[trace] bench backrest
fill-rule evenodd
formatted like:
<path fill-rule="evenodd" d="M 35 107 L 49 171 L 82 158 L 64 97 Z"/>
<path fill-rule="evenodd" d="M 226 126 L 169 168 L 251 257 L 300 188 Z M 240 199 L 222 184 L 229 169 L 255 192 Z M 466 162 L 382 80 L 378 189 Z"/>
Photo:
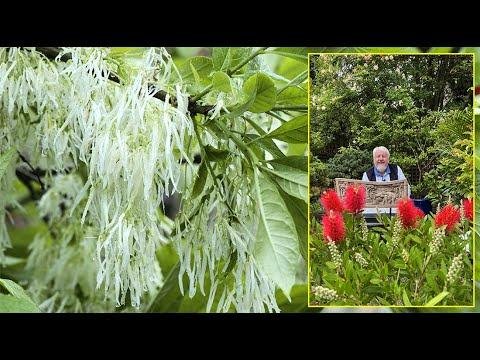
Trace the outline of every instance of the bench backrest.
<path fill-rule="evenodd" d="M 335 190 L 340 197 L 343 197 L 345 193 L 346 187 L 350 184 L 364 185 L 366 189 L 366 208 L 371 208 L 382 207 L 387 208 L 396 207 L 397 202 L 399 199 L 408 197 L 408 184 L 407 180 L 400 180 L 380 182 L 340 178 L 335 178 Z"/>

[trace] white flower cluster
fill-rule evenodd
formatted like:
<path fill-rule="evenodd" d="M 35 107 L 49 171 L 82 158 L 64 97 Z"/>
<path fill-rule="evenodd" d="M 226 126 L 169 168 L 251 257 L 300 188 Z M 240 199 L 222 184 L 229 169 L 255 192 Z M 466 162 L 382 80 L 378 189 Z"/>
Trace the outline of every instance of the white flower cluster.
<path fill-rule="evenodd" d="M 443 243 L 443 239 L 445 238 L 445 227 L 443 226 L 439 228 L 436 228 L 433 235 L 432 240 L 429 245 L 430 253 L 433 255 L 438 254 L 439 250 Z"/>
<path fill-rule="evenodd" d="M 363 242 L 367 243 L 368 241 L 368 235 L 369 231 L 368 230 L 368 226 L 366 221 L 365 218 L 362 217 L 361 221 L 360 222 L 361 227 L 362 237 Z"/>
<path fill-rule="evenodd" d="M 394 223 L 392 238 L 391 242 L 392 248 L 396 248 L 398 245 L 401 239 L 402 233 L 402 225 L 400 220 L 398 219 L 396 219 Z"/>
<path fill-rule="evenodd" d="M 453 284 L 458 278 L 461 271 L 463 267 L 463 263 L 462 260 L 463 256 L 464 255 L 460 254 L 456 256 L 455 256 L 448 270 L 446 278 L 446 284 Z"/>
<path fill-rule="evenodd" d="M 225 191 L 209 191 L 215 187 L 210 178 L 206 182 L 204 196 L 196 201 L 184 202 L 184 211 L 177 219 L 177 235 L 173 243 L 180 258 L 179 282 L 183 293 L 182 279 L 185 273 L 189 280 L 188 295 L 194 297 L 198 287 L 202 295 L 206 293 L 205 278 L 208 277 L 209 286 L 207 311 L 211 310 L 215 301 L 217 312 L 225 312 L 233 310 L 240 312 L 252 312 L 279 311 L 275 297 L 275 284 L 258 267 L 253 255 L 258 217 L 256 213 L 257 206 L 254 198 L 249 195 L 254 192 L 247 178 L 240 173 L 241 165 L 229 168 L 220 182 L 220 189 L 229 189 Z M 233 204 L 233 215 L 225 203 Z M 185 223 L 185 229 L 180 233 L 180 222 Z M 192 212 L 198 212 L 197 216 L 192 216 Z"/>
<path fill-rule="evenodd" d="M 329 289 L 325 287 L 321 286 L 314 286 L 312 287 L 312 291 L 317 299 L 317 300 L 321 301 L 325 301 L 329 302 L 338 299 L 338 295 L 336 291 L 332 289 Z"/>
<path fill-rule="evenodd" d="M 84 183 L 69 211 L 71 215 L 79 205 L 83 206 L 81 223 L 97 229 L 96 256 L 98 265 L 97 286 L 105 285 L 106 296 L 113 287 L 118 305 L 123 304 L 129 292 L 132 306 L 139 306 L 142 293 L 161 285 L 161 273 L 158 268 L 155 253 L 159 245 L 168 242 L 165 233 L 169 231 L 168 221 L 159 211 L 164 196 L 178 190 L 181 173 L 180 156 L 187 160 L 186 166 L 192 166 L 186 151 L 184 142 L 187 135 L 193 135 L 193 127 L 188 112 L 188 96 L 177 79 L 175 88 L 176 106 L 170 105 L 168 97 L 164 102 L 154 98 L 150 85 L 154 84 L 157 89 L 165 89 L 168 85 L 173 63 L 166 50 L 151 49 L 143 58 L 144 66 L 121 87 L 108 80 L 109 64 L 106 60 L 108 50 L 77 48 L 63 50 L 59 56 L 67 55 L 71 58 L 67 63 L 49 61 L 37 52 L 14 49 L 0 50 L 0 114 L 2 121 L 2 145 L 13 146 L 26 155 L 33 164 L 48 170 L 54 169 L 59 172 L 84 171 Z M 42 211 L 58 217 L 55 195 L 52 191 L 41 203 Z M 5 243 L 3 235 L 1 243 Z"/>
<path fill-rule="evenodd" d="M 327 246 L 330 252 L 332 259 L 332 261 L 335 265 L 337 269 L 341 267 L 342 265 L 342 259 L 335 242 L 331 241 L 327 241 Z"/>
<path fill-rule="evenodd" d="M 361 253 L 357 252 L 354 255 L 355 260 L 364 268 L 368 266 L 368 262 L 365 259 Z"/>

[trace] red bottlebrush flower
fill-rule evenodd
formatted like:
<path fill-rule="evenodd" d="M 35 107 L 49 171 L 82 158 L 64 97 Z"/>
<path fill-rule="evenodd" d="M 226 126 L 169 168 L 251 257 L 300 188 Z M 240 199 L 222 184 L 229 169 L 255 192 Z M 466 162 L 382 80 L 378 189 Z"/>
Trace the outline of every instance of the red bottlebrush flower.
<path fill-rule="evenodd" d="M 462 203 L 463 205 L 465 217 L 471 221 L 473 221 L 473 199 L 463 199 Z"/>
<path fill-rule="evenodd" d="M 480 95 L 480 86 L 476 86 L 475 89 L 475 95 Z"/>
<path fill-rule="evenodd" d="M 320 199 L 320 203 L 321 203 L 325 210 L 325 212 L 329 212 L 331 210 L 339 212 L 343 212 L 343 205 L 341 200 L 336 192 L 332 189 L 327 189 L 329 190 L 324 191 Z"/>
<path fill-rule="evenodd" d="M 415 228 L 418 224 L 417 220 L 422 218 L 424 215 L 423 211 L 416 207 L 412 199 L 404 198 L 406 199 L 400 199 L 397 204 L 398 214 L 401 221 L 402 225 L 405 229 L 411 228 Z"/>
<path fill-rule="evenodd" d="M 440 227 L 446 224 L 446 230 L 448 233 L 452 231 L 457 223 L 460 221 L 460 211 L 451 204 L 448 204 L 444 207 L 436 214 L 434 219 L 436 227 Z"/>
<path fill-rule="evenodd" d="M 341 213 L 337 212 L 331 210 L 323 216 L 322 221 L 324 241 L 327 242 L 330 240 L 337 243 L 343 240 L 346 234 L 346 230 L 343 217 L 342 217 Z"/>
<path fill-rule="evenodd" d="M 347 212 L 351 213 L 356 214 L 362 211 L 365 205 L 366 201 L 366 191 L 365 186 L 361 185 L 359 186 L 353 185 L 349 185 L 346 189 L 344 200 L 344 207 Z"/>

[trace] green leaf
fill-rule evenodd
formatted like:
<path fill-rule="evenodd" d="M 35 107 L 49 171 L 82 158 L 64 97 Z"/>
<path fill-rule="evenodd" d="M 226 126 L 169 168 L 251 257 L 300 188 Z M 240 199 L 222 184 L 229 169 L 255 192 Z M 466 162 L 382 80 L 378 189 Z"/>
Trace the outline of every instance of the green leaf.
<path fill-rule="evenodd" d="M 277 101 L 276 105 L 303 105 L 307 104 L 307 94 L 306 90 L 296 87 L 289 87 L 284 90 L 279 94 L 277 96 Z"/>
<path fill-rule="evenodd" d="M 221 150 L 214 147 L 210 145 L 207 145 L 204 149 L 207 155 L 209 161 L 213 161 L 215 162 L 224 160 L 229 156 L 230 152 L 227 150 Z"/>
<path fill-rule="evenodd" d="M 192 192 L 191 199 L 194 199 L 199 196 L 202 192 L 206 182 L 207 176 L 207 168 L 205 162 L 206 161 L 202 161 L 197 174 L 198 177 L 196 178 Z"/>
<path fill-rule="evenodd" d="M 394 260 L 392 265 L 396 268 L 399 269 L 406 269 L 407 267 L 404 261 L 402 260 Z"/>
<path fill-rule="evenodd" d="M 382 283 L 382 280 L 377 278 L 374 278 L 370 280 L 370 283 L 377 285 Z"/>
<path fill-rule="evenodd" d="M 329 269 L 334 270 L 338 267 L 334 264 L 334 263 L 330 261 L 326 261 L 325 264 Z"/>
<path fill-rule="evenodd" d="M 258 146 L 266 150 L 271 154 L 277 158 L 281 158 L 285 157 L 284 153 L 281 151 L 272 139 L 262 139 L 258 140 L 258 144 L 253 144 Z M 247 117 L 243 118 L 257 131 L 260 136 L 253 135 L 247 134 L 247 137 L 252 141 L 260 138 L 267 133 L 257 124 L 251 119 Z"/>
<path fill-rule="evenodd" d="M 212 61 L 209 57 L 198 56 L 189 59 L 179 67 L 179 71 L 181 76 L 184 81 L 189 82 L 199 82 L 199 80 L 206 80 L 212 71 L 213 67 Z"/>
<path fill-rule="evenodd" d="M 405 306 L 412 306 L 412 305 L 409 299 L 405 289 L 403 289 L 402 298 L 403 296 L 403 302 Z"/>
<path fill-rule="evenodd" d="M 284 123 L 279 127 L 266 135 L 265 138 L 273 138 L 289 143 L 308 143 L 308 132 L 307 115 L 301 115 L 289 121 Z"/>
<path fill-rule="evenodd" d="M 290 167 L 301 171 L 308 172 L 308 157 L 306 156 L 286 156 L 286 157 L 274 159 L 267 162 L 270 164 L 275 168 L 277 165 L 281 165 Z"/>
<path fill-rule="evenodd" d="M 37 306 L 31 301 L 17 298 L 11 295 L 0 294 L 0 313 L 36 313 L 40 312 Z"/>
<path fill-rule="evenodd" d="M 289 195 L 280 188 L 279 192 L 281 196 L 286 205 L 289 212 L 294 222 L 298 238 L 300 252 L 305 261 L 308 261 L 308 204 L 304 201 L 295 197 Z"/>
<path fill-rule="evenodd" d="M 243 86 L 243 92 L 248 95 L 249 100 L 254 99 L 253 103 L 250 104 L 248 110 L 255 113 L 260 113 L 265 112 L 273 108 L 276 102 L 276 91 L 274 83 L 269 76 L 261 72 L 260 72 L 253 75 L 246 80 Z"/>
<path fill-rule="evenodd" d="M 180 267 L 180 263 L 177 263 L 172 269 L 168 275 L 165 279 L 164 284 L 162 288 L 152 302 L 149 307 L 147 311 L 148 313 L 157 312 L 177 312 L 183 300 L 183 296 L 178 285 L 179 281 L 178 279 Z"/>
<path fill-rule="evenodd" d="M 4 153 L 0 155 L 0 180 L 2 179 L 5 173 L 7 168 L 12 160 L 16 153 L 16 149 L 15 148 L 11 148 Z"/>
<path fill-rule="evenodd" d="M 259 222 L 254 252 L 255 258 L 260 266 L 265 272 L 280 288 L 288 298 L 291 288 L 295 282 L 296 266 L 300 257 L 298 239 L 294 223 L 288 209 L 273 182 L 256 169 L 254 170 L 256 195 L 258 202 L 259 218 Z"/>
<path fill-rule="evenodd" d="M 262 138 L 260 136 L 253 134 L 246 134 L 245 137 L 251 141 L 253 141 L 247 146 L 257 146 L 267 151 L 274 156 L 278 158 L 282 158 L 286 156 L 285 155 L 277 146 L 273 141 L 272 139 Z"/>
<path fill-rule="evenodd" d="M 307 48 L 298 47 L 300 48 L 292 47 L 281 47 L 271 50 L 265 51 L 265 53 L 275 54 L 291 58 L 299 61 L 305 64 L 309 63 L 308 62 L 308 56 L 307 52 L 308 52 Z"/>
<path fill-rule="evenodd" d="M 213 74 L 212 79 L 212 83 L 213 89 L 214 89 L 221 92 L 227 92 L 225 93 L 231 92 L 232 88 L 231 87 L 230 78 L 226 73 L 219 71 L 218 71 Z"/>
<path fill-rule="evenodd" d="M 308 294 L 307 284 L 295 284 L 292 288 L 290 296 L 291 296 L 291 301 L 285 297 L 281 291 L 276 292 L 277 305 L 283 313 L 289 313 L 312 312 L 317 312 L 319 309 L 308 308 L 307 294 Z"/>
<path fill-rule="evenodd" d="M 156 252 L 156 257 L 159 264 L 161 264 L 161 269 L 163 277 L 166 278 L 171 270 L 178 264 L 179 258 L 176 252 L 172 243 L 167 244 L 159 247 L 159 248 Z"/>
<path fill-rule="evenodd" d="M 251 53 L 251 48 L 240 47 L 232 48 L 220 47 L 222 48 L 214 48 L 212 52 L 213 70 L 226 71 L 233 68 L 239 64 L 248 57 Z"/>
<path fill-rule="evenodd" d="M 10 294 L 17 298 L 26 299 L 26 300 L 30 300 L 29 296 L 27 295 L 22 287 L 11 280 L 7 279 L 0 279 L 0 286 L 1 286 L 7 290 Z"/>
<path fill-rule="evenodd" d="M 272 175 L 274 179 L 279 185 L 282 189 L 290 195 L 300 199 L 307 202 L 308 182 L 308 173 L 301 171 L 289 166 L 277 163 L 274 169 L 270 169 L 266 167 L 260 167 L 265 171 Z"/>
<path fill-rule="evenodd" d="M 26 293 L 22 287 L 11 280 L 7 279 L 0 279 L 0 286 L 7 290 L 13 300 L 5 297 L 5 294 L 0 294 L 2 297 L 0 301 L 0 311 L 1 313 L 2 302 L 3 300 L 3 305 L 7 308 L 14 309 L 15 302 L 19 307 L 17 311 L 38 312 L 40 311 L 37 306 Z M 15 309 L 10 311 L 16 311 Z"/>
<path fill-rule="evenodd" d="M 430 306 L 434 306 L 441 301 L 448 295 L 449 295 L 449 292 L 445 291 L 442 292 L 430 300 L 424 305 L 428 307 Z"/>
<path fill-rule="evenodd" d="M 236 250 L 234 250 L 234 251 L 230 256 L 228 260 L 228 265 L 223 275 L 224 275 L 224 278 L 228 276 L 230 274 L 234 267 L 237 263 L 238 258 L 238 254 Z"/>

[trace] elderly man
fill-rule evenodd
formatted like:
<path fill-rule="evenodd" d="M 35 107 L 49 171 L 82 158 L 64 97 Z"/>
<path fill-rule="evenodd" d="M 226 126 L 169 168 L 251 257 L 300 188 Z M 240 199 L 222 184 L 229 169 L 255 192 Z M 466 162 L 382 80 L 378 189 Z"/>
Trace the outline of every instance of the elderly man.
<path fill-rule="evenodd" d="M 383 181 L 404 180 L 405 176 L 401 168 L 397 165 L 393 164 L 389 164 L 389 160 L 390 154 L 388 149 L 383 146 L 378 146 L 373 151 L 373 160 L 374 166 L 369 169 L 363 173 L 362 181 Z"/>
<path fill-rule="evenodd" d="M 406 178 L 402 170 L 398 165 L 389 163 L 390 154 L 388 149 L 382 145 L 373 149 L 373 163 L 375 165 L 363 173 L 362 181 L 383 181 L 404 180 Z M 378 213 L 396 213 L 396 208 L 368 208 L 363 212 L 366 214 L 376 214 L 378 209 Z M 410 184 L 408 187 L 408 194 L 410 197 Z"/>

